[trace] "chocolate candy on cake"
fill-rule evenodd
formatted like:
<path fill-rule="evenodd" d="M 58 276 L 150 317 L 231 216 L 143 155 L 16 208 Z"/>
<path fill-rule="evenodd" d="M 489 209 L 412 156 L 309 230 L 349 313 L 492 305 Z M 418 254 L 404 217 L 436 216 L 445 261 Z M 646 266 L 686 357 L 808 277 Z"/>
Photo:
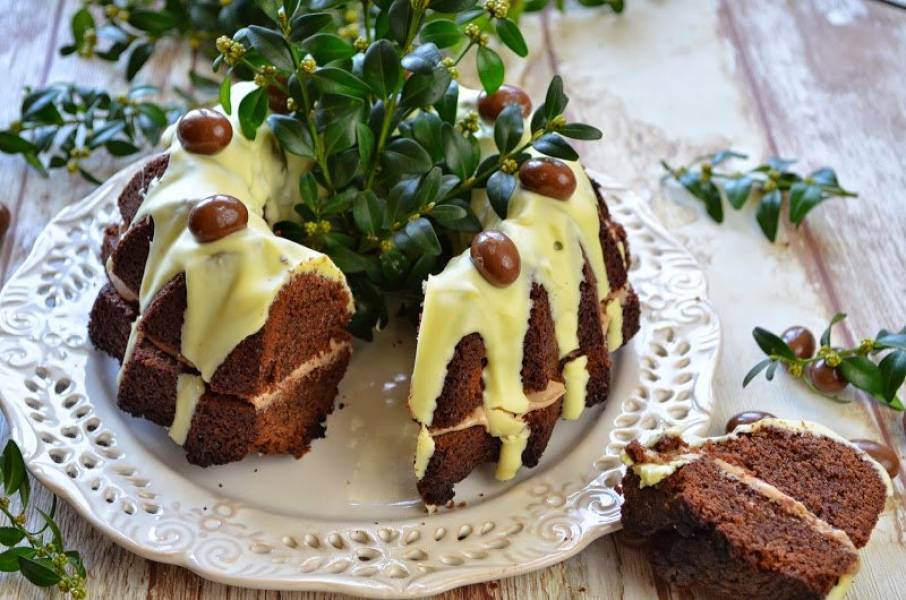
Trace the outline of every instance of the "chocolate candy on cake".
<path fill-rule="evenodd" d="M 810 380 L 816 389 L 825 394 L 833 395 L 840 392 L 846 387 L 848 383 L 839 367 L 832 367 L 823 359 L 813 363 L 809 364 L 807 368 L 807 373 Z"/>
<path fill-rule="evenodd" d="M 188 151 L 196 154 L 211 155 L 218 153 L 230 143 L 233 134 L 232 127 L 228 118 L 220 112 L 210 109 L 194 109 L 181 118 L 177 127 L 177 135 L 182 146 Z"/>
<path fill-rule="evenodd" d="M 500 86 L 497 91 L 489 95 L 483 92 L 479 95 L 478 104 L 478 110 L 480 115 L 485 119 L 489 121 L 494 121 L 499 115 L 505 107 L 511 104 L 520 104 L 523 117 L 528 117 L 532 108 L 532 104 L 528 95 L 521 89 L 515 86 L 505 84 Z"/>
<path fill-rule="evenodd" d="M 471 243 L 470 254 L 471 259 L 476 268 L 488 282 L 498 287 L 503 287 L 511 284 L 518 278 L 520 271 L 520 257 L 519 252 L 512 240 L 503 233 L 496 231 L 485 231 L 476 235 Z"/>
<path fill-rule="evenodd" d="M 529 191 L 560 200 L 568 200 L 576 190 L 576 178 L 569 166 L 557 159 L 545 157 L 531 159 L 523 163 L 519 171 L 519 176 L 522 186 Z"/>
<path fill-rule="evenodd" d="M 230 234 L 245 228 L 248 223 L 248 211 L 245 205 L 237 199 L 228 195 L 215 195 L 204 199 L 195 206 L 189 213 L 189 229 L 197 240 L 202 243 L 209 243 L 220 239 Z"/>
<path fill-rule="evenodd" d="M 887 472 L 892 477 L 896 476 L 900 464 L 899 459 L 895 451 L 888 447 L 872 440 L 860 439 L 855 439 L 850 442 L 868 454 L 880 464 Z"/>
<path fill-rule="evenodd" d="M 725 431 L 729 433 L 742 425 L 748 425 L 766 418 L 773 418 L 775 415 L 761 411 L 745 411 L 735 415 L 728 420 Z"/>
<path fill-rule="evenodd" d="M 814 336 L 810 330 L 801 326 L 794 326 L 785 330 L 782 335 L 782 338 L 792 350 L 795 355 L 801 359 L 806 359 L 810 358 L 814 355 L 816 348 L 816 342 Z"/>

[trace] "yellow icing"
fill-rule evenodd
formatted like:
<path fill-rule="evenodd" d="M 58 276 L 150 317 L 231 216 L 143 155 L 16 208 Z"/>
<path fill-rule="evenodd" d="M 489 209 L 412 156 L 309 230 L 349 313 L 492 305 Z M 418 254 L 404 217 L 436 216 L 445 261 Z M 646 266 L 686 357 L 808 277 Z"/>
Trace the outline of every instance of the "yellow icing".
<path fill-rule="evenodd" d="M 518 187 L 511 198 L 506 219 L 501 220 L 491 208 L 484 189 L 474 192 L 471 205 L 485 228 L 502 231 L 517 245 L 521 261 L 521 272 L 514 284 L 501 288 L 490 285 L 472 265 L 468 250 L 450 261 L 442 273 L 427 279 L 409 401 L 412 416 L 421 424 L 430 427 L 445 378 L 447 366 L 460 339 L 472 333 L 481 334 L 487 354 L 487 364 L 482 374 L 484 386 L 483 403 L 488 412 L 487 431 L 503 442 L 497 473 L 499 479 L 511 478 L 518 470 L 529 432 L 521 417 L 531 408 L 521 383 L 522 348 L 532 305 L 530 295 L 533 282 L 545 287 L 548 297 L 561 359 L 579 348 L 578 319 L 581 285 L 586 257 L 595 276 L 598 298 L 605 299 L 611 291 L 604 265 L 603 250 L 600 243 L 597 198 L 588 178 L 579 162 L 566 162 L 576 177 L 577 189 L 567 201 L 559 201 Z M 564 416 L 575 419 L 583 412 L 588 359 L 572 360 L 564 371 L 567 394 Z M 493 153 L 492 126 L 484 122 L 477 135 L 483 154 Z M 477 93 L 461 89 L 461 109 L 474 109 Z M 618 299 L 612 311 L 621 313 L 610 322 L 622 321 L 621 303 Z M 622 342 L 622 336 L 608 334 L 608 342 Z M 416 462 L 426 464 L 431 456 L 418 455 Z M 507 418 L 489 418 L 494 413 L 508 414 Z M 516 423 L 521 423 L 518 433 L 512 433 Z M 427 452 L 427 444 L 418 449 Z"/>
<path fill-rule="evenodd" d="M 426 426 L 421 426 L 417 440 L 417 445 L 415 466 L 416 478 L 421 479 L 427 469 L 428 463 L 434 452 L 435 447 L 435 443 Z"/>
<path fill-rule="evenodd" d="M 612 352 L 620 348 L 623 343 L 623 307 L 621 302 L 615 298 L 608 302 L 605 309 L 605 314 L 607 321 L 607 340 L 608 350 Z"/>
<path fill-rule="evenodd" d="M 175 442 L 181 446 L 185 444 L 197 403 L 206 389 L 202 379 L 196 375 L 188 374 L 180 374 L 177 379 L 177 398 L 174 419 L 169 429 L 169 435 Z"/>
<path fill-rule="evenodd" d="M 566 382 L 566 392 L 561 415 L 564 419 L 573 420 L 578 418 L 584 410 L 586 399 L 586 389 L 589 378 L 587 367 L 588 358 L 583 355 L 571 361 L 564 366 L 563 371 L 564 378 Z"/>
<path fill-rule="evenodd" d="M 849 573 L 841 576 L 836 584 L 827 595 L 826 600 L 843 600 L 850 588 L 855 577 L 855 573 Z"/>

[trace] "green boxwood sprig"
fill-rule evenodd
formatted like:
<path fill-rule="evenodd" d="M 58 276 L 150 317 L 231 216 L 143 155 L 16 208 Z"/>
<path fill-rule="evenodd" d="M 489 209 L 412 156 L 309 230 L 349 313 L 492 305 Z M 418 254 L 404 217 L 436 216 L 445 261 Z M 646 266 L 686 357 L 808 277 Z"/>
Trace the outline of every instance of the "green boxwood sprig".
<path fill-rule="evenodd" d="M 882 329 L 872 338 L 866 338 L 857 347 L 847 348 L 832 345 L 831 336 L 833 326 L 847 318 L 844 313 L 835 315 L 821 336 L 818 350 L 814 357 L 803 358 L 797 357 L 793 350 L 780 336 L 760 327 L 753 329 L 753 337 L 761 349 L 768 357 L 754 366 L 744 378 L 743 388 L 764 371 L 768 381 L 772 380 L 779 365 L 784 365 L 790 374 L 801 379 L 814 391 L 821 393 L 811 383 L 806 375 L 809 366 L 823 360 L 830 368 L 838 368 L 846 382 L 864 391 L 882 404 L 899 411 L 906 409 L 898 394 L 906 378 L 906 327 L 896 332 Z M 833 400 L 840 401 L 838 396 L 822 394 Z"/>
<path fill-rule="evenodd" d="M 723 203 L 724 197 L 735 210 L 741 209 L 751 197 L 758 203 L 756 219 L 764 235 L 772 242 L 776 240 L 784 199 L 787 200 L 790 222 L 798 227 L 809 212 L 824 201 L 833 197 L 857 197 L 856 193 L 844 189 L 839 183 L 835 171 L 828 167 L 822 167 L 805 176 L 790 170 L 795 160 L 772 157 L 762 164 L 746 172 L 720 172 L 715 169 L 731 159 L 746 159 L 747 155 L 731 150 L 723 150 L 713 154 L 702 157 L 683 167 L 673 168 L 665 161 L 661 162 L 669 177 L 679 182 L 686 190 L 705 204 L 706 211 L 713 220 L 719 223 L 723 221 L 724 213 Z"/>
<path fill-rule="evenodd" d="M 0 511 L 6 522 L 0 528 L 0 572 L 19 572 L 32 583 L 41 587 L 57 586 L 60 591 L 76 600 L 85 599 L 87 594 L 87 573 L 78 551 L 67 550 L 59 527 L 54 520 L 58 500 L 54 497 L 50 510 L 46 512 L 39 508 L 34 509 L 41 516 L 42 525 L 34 531 L 28 527 L 26 513 L 31 497 L 31 489 L 25 465 L 19 447 L 10 439 L 0 457 L 0 470 L 2 474 L 2 492 L 0 496 Z"/>

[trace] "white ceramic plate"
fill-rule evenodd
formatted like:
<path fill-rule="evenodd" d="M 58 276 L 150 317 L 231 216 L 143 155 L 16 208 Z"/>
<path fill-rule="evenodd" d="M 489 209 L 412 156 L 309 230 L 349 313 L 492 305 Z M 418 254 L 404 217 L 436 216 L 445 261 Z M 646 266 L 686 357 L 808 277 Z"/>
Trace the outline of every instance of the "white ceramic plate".
<path fill-rule="evenodd" d="M 642 302 L 641 332 L 618 355 L 610 401 L 574 422 L 560 422 L 539 466 L 504 484 L 493 480 L 493 465 L 479 470 L 457 487 L 458 508 L 426 515 L 417 498 L 411 464 L 416 432 L 406 413 L 407 375 L 414 351 L 413 333 L 398 325 L 382 333 L 374 344 L 358 344 L 338 401 L 344 405 L 327 420 L 327 433 L 301 461 L 283 457 L 250 457 L 238 463 L 204 469 L 189 465 L 162 428 L 120 412 L 115 405 L 115 362 L 92 349 L 86 332 L 87 315 L 105 276 L 98 258 L 103 226 L 116 220 L 115 196 L 135 170 L 135 166 L 116 175 L 89 197 L 61 212 L 38 237 L 31 254 L 0 294 L 0 401 L 32 474 L 119 544 L 148 559 L 182 565 L 211 580 L 257 588 L 338 591 L 373 597 L 415 597 L 542 568 L 572 556 L 597 537 L 619 529 L 620 497 L 614 489 L 622 476 L 618 455 L 625 442 L 665 424 L 702 434 L 711 412 L 711 380 L 719 345 L 719 321 L 706 299 L 706 280 L 691 256 L 656 222 L 637 198 L 617 186 L 606 186 L 610 210 L 628 230 L 634 261 L 630 276 Z"/>

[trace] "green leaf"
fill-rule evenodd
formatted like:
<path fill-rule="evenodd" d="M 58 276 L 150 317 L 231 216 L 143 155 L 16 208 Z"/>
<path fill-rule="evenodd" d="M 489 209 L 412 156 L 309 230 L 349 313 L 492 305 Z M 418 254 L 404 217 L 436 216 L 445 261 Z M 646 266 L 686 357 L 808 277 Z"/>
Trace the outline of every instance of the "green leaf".
<path fill-rule="evenodd" d="M 434 166 L 430 156 L 417 141 L 407 138 L 398 138 L 391 141 L 386 147 L 381 156 L 385 169 L 393 173 L 404 174 L 421 174 L 430 170 Z"/>
<path fill-rule="evenodd" d="M 286 115 L 272 114 L 267 119 L 268 125 L 280 143 L 281 147 L 289 153 L 308 158 L 315 158 L 315 153 L 310 133 L 300 120 Z"/>
<path fill-rule="evenodd" d="M 110 140 L 104 145 L 106 150 L 114 157 L 122 157 L 137 153 L 140 149 L 129 141 L 123 140 Z"/>
<path fill-rule="evenodd" d="M 10 547 L 10 546 L 14 546 L 20 542 L 25 536 L 25 531 L 16 527 L 0 527 L 0 544 Z"/>
<path fill-rule="evenodd" d="M 874 347 L 877 349 L 893 348 L 906 351 L 906 332 L 893 333 L 882 329 L 876 337 Z"/>
<path fill-rule="evenodd" d="M 412 246 L 424 253 L 430 256 L 435 256 L 440 254 L 441 250 L 440 242 L 432 225 L 428 219 L 421 217 L 413 221 L 408 222 L 404 230 L 405 234 Z M 408 246 L 408 244 L 403 245 Z"/>
<path fill-rule="evenodd" d="M 327 33 L 318 33 L 305 40 L 302 44 L 302 48 L 313 56 L 318 64 L 326 64 L 338 60 L 349 58 L 355 55 L 356 51 L 352 45 L 335 34 Z"/>
<path fill-rule="evenodd" d="M 318 191 L 317 184 L 314 177 L 311 173 L 307 173 L 299 178 L 299 187 L 300 195 L 304 203 L 314 212 L 318 204 Z"/>
<path fill-rule="evenodd" d="M 801 181 L 793 184 L 790 189 L 789 196 L 790 205 L 789 210 L 789 216 L 790 220 L 794 225 L 799 226 L 809 211 L 826 199 L 823 195 L 823 191 L 819 185 L 809 185 Z"/>
<path fill-rule="evenodd" d="M 563 91 L 563 85 L 562 78 L 557 74 L 551 81 L 547 90 L 544 105 L 544 115 L 547 121 L 551 120 L 555 117 L 563 113 L 568 103 L 568 99 Z"/>
<path fill-rule="evenodd" d="M 369 268 L 369 262 L 365 257 L 346 247 L 340 244 L 329 244 L 326 252 L 331 259 L 343 272 L 347 274 L 364 272 Z"/>
<path fill-rule="evenodd" d="M 401 77 L 400 66 L 400 56 L 392 43 L 387 40 L 378 40 L 369 47 L 365 55 L 363 65 L 363 78 L 378 97 L 386 98 L 397 89 Z"/>
<path fill-rule="evenodd" d="M 545 155 L 570 161 L 578 160 L 578 154 L 563 138 L 556 134 L 550 133 L 542 136 L 532 144 L 533 148 L 539 152 Z"/>
<path fill-rule="evenodd" d="M 380 258 L 381 270 L 384 277 L 394 285 L 399 283 L 405 276 L 409 265 L 409 261 L 403 252 L 398 249 L 394 248 L 389 251 L 382 254 Z"/>
<path fill-rule="evenodd" d="M 43 587 L 48 587 L 56 584 L 60 582 L 61 578 L 53 569 L 53 564 L 50 560 L 44 559 L 34 559 L 23 555 L 18 557 L 19 569 L 24 577 L 36 586 Z"/>
<path fill-rule="evenodd" d="M 519 104 L 510 104 L 501 111 L 496 120 L 494 126 L 494 135 L 495 143 L 500 154 L 506 154 L 517 147 L 523 137 L 524 129 L 524 120 L 521 112 L 522 108 Z"/>
<path fill-rule="evenodd" d="M 443 130 L 446 163 L 450 170 L 462 180 L 465 180 L 472 176 L 480 161 L 480 154 L 477 143 L 472 136 L 471 141 L 463 136 L 460 132 L 454 129 L 449 123 L 444 123 Z"/>
<path fill-rule="evenodd" d="M 710 163 L 714 166 L 718 165 L 732 158 L 741 159 L 745 159 L 749 157 L 745 154 L 731 150 L 723 150 L 714 154 L 710 159 Z"/>
<path fill-rule="evenodd" d="M 509 201 L 517 186 L 517 180 L 515 176 L 498 170 L 491 175 L 487 182 L 487 193 L 489 201 L 496 214 L 502 219 L 507 218 Z"/>
<path fill-rule="evenodd" d="M 448 48 L 456 45 L 464 38 L 463 34 L 455 23 L 449 20 L 443 19 L 439 19 L 425 24 L 420 33 L 420 40 L 423 44 L 428 43 L 433 43 L 439 48 Z"/>
<path fill-rule="evenodd" d="M 502 19 L 496 19 L 496 27 L 497 33 L 503 43 L 516 54 L 521 57 L 526 57 L 528 54 L 528 48 L 524 38 L 517 25 L 510 19 L 504 18 Z"/>
<path fill-rule="evenodd" d="M 370 94 L 371 89 L 367 83 L 347 70 L 335 67 L 325 67 L 317 69 L 314 78 L 321 90 L 325 93 L 336 94 L 360 98 L 365 98 Z"/>
<path fill-rule="evenodd" d="M 388 12 L 389 16 L 389 31 L 393 40 L 397 42 L 402 46 L 406 44 L 410 25 L 413 15 L 411 0 L 393 0 Z"/>
<path fill-rule="evenodd" d="M 477 69 L 479 78 L 486 93 L 491 94 L 497 91 L 504 80 L 504 66 L 502 61 L 498 54 L 493 50 L 484 46 L 479 46 L 477 54 Z"/>
<path fill-rule="evenodd" d="M 892 404 L 895 402 L 900 405 L 894 407 L 899 410 L 903 410 L 903 405 L 899 400 L 897 395 L 900 388 L 906 378 L 906 352 L 900 351 L 896 351 L 890 353 L 882 359 L 879 365 L 882 395 L 887 402 Z"/>
<path fill-rule="evenodd" d="M 356 225 L 363 234 L 370 235 L 375 234 L 381 227 L 383 217 L 380 202 L 375 194 L 369 190 L 358 193 L 353 203 L 353 218 Z"/>
<path fill-rule="evenodd" d="M 756 327 L 753 331 L 753 336 L 756 342 L 764 353 L 770 356 L 778 356 L 792 360 L 796 359 L 794 352 L 781 338 L 769 331 L 760 327 Z"/>
<path fill-rule="evenodd" d="M 443 225 L 461 220 L 468 215 L 468 211 L 464 208 L 460 206 L 452 204 L 441 204 L 436 206 L 430 211 L 429 216 Z"/>
<path fill-rule="evenodd" d="M 745 175 L 736 179 L 732 179 L 725 184 L 724 189 L 729 203 L 737 210 L 741 209 L 745 204 L 750 195 L 753 182 L 752 177 Z"/>
<path fill-rule="evenodd" d="M 844 358 L 839 367 L 843 375 L 848 382 L 858 388 L 878 397 L 883 397 L 883 386 L 880 369 L 876 364 L 866 357 L 857 356 Z"/>
<path fill-rule="evenodd" d="M 219 101 L 225 112 L 228 116 L 232 114 L 231 95 L 232 78 L 228 73 L 225 77 L 219 88 Z"/>
<path fill-rule="evenodd" d="M 434 43 L 426 43 L 419 46 L 402 58 L 401 63 L 404 68 L 414 73 L 422 74 L 426 74 L 430 73 L 442 62 L 443 56 Z"/>
<path fill-rule="evenodd" d="M 96 148 L 111 140 L 124 130 L 126 125 L 124 121 L 114 121 L 108 123 L 97 130 L 88 138 L 87 146 L 92 149 Z"/>
<path fill-rule="evenodd" d="M 780 190 L 774 189 L 763 196 L 759 205 L 756 215 L 756 219 L 766 237 L 773 243 L 776 239 L 779 223 L 782 200 L 782 196 Z"/>
<path fill-rule="evenodd" d="M 475 6 L 477 0 L 431 0 L 429 7 L 437 12 L 446 13 L 457 13 L 465 11 Z"/>
<path fill-rule="evenodd" d="M 2 455 L 3 461 L 2 468 L 2 472 L 5 492 L 7 496 L 14 494 L 23 484 L 26 478 L 26 471 L 24 462 L 19 447 L 10 439 L 6 445 Z"/>
<path fill-rule="evenodd" d="M 454 126 L 456 122 L 456 114 L 458 106 L 459 87 L 456 81 L 451 82 L 440 100 L 435 103 L 434 107 L 439 117 L 444 121 Z"/>
<path fill-rule="evenodd" d="M 235 33 L 237 39 L 246 39 L 251 47 L 258 51 L 264 59 L 277 68 L 286 71 L 294 71 L 294 66 L 290 50 L 281 34 L 274 30 L 256 25 L 251 25 Z"/>
<path fill-rule="evenodd" d="M 169 30 L 178 28 L 180 23 L 180 17 L 175 13 L 165 10 L 155 10 L 135 9 L 130 12 L 128 23 L 138 29 L 152 34 L 158 37 L 165 33 Z"/>
<path fill-rule="evenodd" d="M 843 321 L 848 316 L 844 313 L 836 313 L 820 337 L 820 345 L 823 347 L 831 347 L 831 336 L 833 327 L 838 323 Z"/>
<path fill-rule="evenodd" d="M 409 122 L 411 126 L 411 136 L 419 142 L 429 153 L 432 159 L 435 163 L 444 159 L 444 147 L 442 131 L 442 127 L 443 123 L 438 115 L 428 112 L 421 112 L 417 117 Z"/>
<path fill-rule="evenodd" d="M 439 66 L 428 73 L 416 73 L 409 77 L 404 86 L 402 94 L 402 106 L 410 108 L 421 108 L 435 104 L 443 98 L 452 80 L 451 75 L 445 67 Z"/>
<path fill-rule="evenodd" d="M 812 172 L 808 177 L 820 185 L 830 187 L 839 187 L 839 183 L 835 171 L 829 167 L 824 167 Z"/>
<path fill-rule="evenodd" d="M 766 373 L 766 378 L 768 381 L 772 381 L 777 368 L 780 363 L 774 360 L 768 367 Z"/>
<path fill-rule="evenodd" d="M 35 152 L 37 149 L 32 143 L 16 134 L 9 131 L 0 131 L 0 151 L 9 154 L 25 153 L 30 152 Z"/>
<path fill-rule="evenodd" d="M 794 159 L 786 159 L 779 157 L 770 157 L 767 161 L 767 166 L 781 173 L 785 172 L 797 161 Z"/>
<path fill-rule="evenodd" d="M 356 122 L 356 138 L 359 155 L 359 159 L 363 169 L 367 169 L 371 162 L 373 155 L 375 143 L 374 135 L 370 128 L 364 123 Z"/>
<path fill-rule="evenodd" d="M 569 138 L 583 140 L 596 140 L 601 139 L 603 135 L 601 131 L 596 128 L 586 124 L 578 123 L 570 123 L 558 129 L 557 132 L 561 135 Z"/>
<path fill-rule="evenodd" d="M 76 48 L 82 47 L 84 43 L 84 36 L 86 31 L 90 29 L 96 29 L 96 23 L 91 13 L 86 8 L 82 8 L 73 14 L 70 25 Z"/>
<path fill-rule="evenodd" d="M 33 557 L 35 553 L 35 549 L 22 546 L 24 547 L 14 547 L 0 553 L 0 572 L 15 572 L 19 570 L 19 557 Z"/>
<path fill-rule="evenodd" d="M 330 13 L 322 12 L 303 14 L 293 19 L 291 25 L 290 39 L 297 42 L 305 39 L 315 34 L 324 29 L 333 23 L 333 18 Z"/>
<path fill-rule="evenodd" d="M 138 72 L 145 64 L 154 52 L 154 43 L 146 42 L 136 45 L 130 53 L 127 64 L 126 73 L 126 77 L 128 81 L 132 80 Z"/>
<path fill-rule="evenodd" d="M 714 183 L 710 181 L 701 181 L 699 189 L 701 198 L 705 205 L 706 211 L 711 218 L 717 223 L 721 223 L 724 217 L 722 200 L 720 195 L 720 191 Z"/>
<path fill-rule="evenodd" d="M 764 359 L 753 367 L 746 375 L 743 381 L 742 387 L 745 388 L 754 378 L 771 364 L 774 362 L 772 359 Z"/>
<path fill-rule="evenodd" d="M 264 88 L 258 88 L 248 94 L 242 99 L 238 108 L 238 115 L 242 132 L 245 137 L 250 140 L 255 140 L 257 129 L 264 121 L 267 115 L 268 104 L 266 92 Z"/>

